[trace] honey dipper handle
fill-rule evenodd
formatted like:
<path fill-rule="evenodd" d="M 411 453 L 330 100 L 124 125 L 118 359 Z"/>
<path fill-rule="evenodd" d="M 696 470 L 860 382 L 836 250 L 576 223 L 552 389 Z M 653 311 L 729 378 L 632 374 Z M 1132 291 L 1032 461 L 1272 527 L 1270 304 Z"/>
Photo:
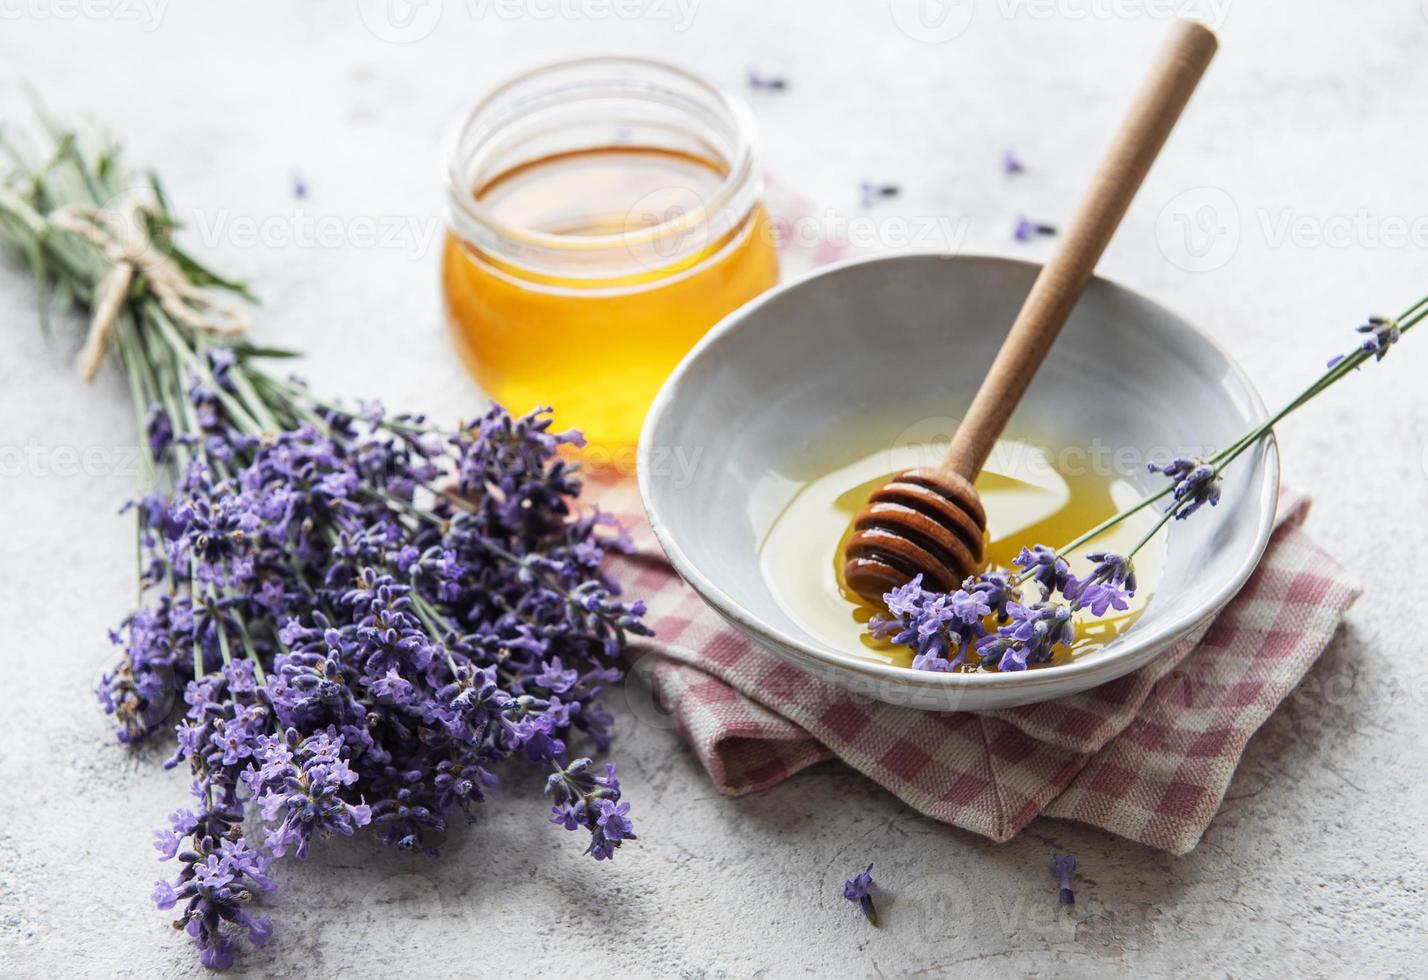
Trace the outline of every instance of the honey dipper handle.
<path fill-rule="evenodd" d="M 1050 262 L 1042 269 L 958 431 L 939 470 L 974 480 L 1007 422 L 1087 284 L 1102 253 L 1217 49 L 1215 33 L 1199 23 L 1184 21 L 1175 26 L 1123 122 Z"/>

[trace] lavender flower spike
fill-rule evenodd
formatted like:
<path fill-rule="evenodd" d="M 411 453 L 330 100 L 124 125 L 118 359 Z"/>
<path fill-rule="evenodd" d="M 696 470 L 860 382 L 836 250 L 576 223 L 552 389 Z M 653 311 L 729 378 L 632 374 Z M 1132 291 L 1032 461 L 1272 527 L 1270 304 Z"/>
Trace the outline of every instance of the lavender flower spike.
<path fill-rule="evenodd" d="M 857 875 L 852 879 L 845 882 L 843 896 L 848 901 L 857 903 L 865 916 L 875 928 L 879 925 L 877 913 L 870 892 L 872 886 L 871 869 L 873 865 L 870 863 L 865 870 Z"/>
<path fill-rule="evenodd" d="M 1071 886 L 1072 879 L 1077 866 L 1077 859 L 1071 855 L 1054 856 L 1050 864 L 1050 872 L 1059 879 L 1060 888 L 1058 898 L 1059 906 L 1068 909 L 1075 906 L 1075 896 Z"/>
<path fill-rule="evenodd" d="M 1396 320 L 1375 316 L 1368 318 L 1366 323 L 1356 328 L 1357 332 L 1367 335 L 1360 345 L 1364 351 L 1376 354 L 1376 360 L 1381 361 L 1388 351 L 1389 347 L 1398 341 L 1401 335 L 1400 326 Z"/>
<path fill-rule="evenodd" d="M 1220 501 L 1222 482 L 1217 468 L 1200 458 L 1177 457 L 1163 466 L 1152 463 L 1148 464 L 1149 471 L 1162 473 L 1174 482 L 1172 495 L 1177 507 L 1175 516 L 1177 520 L 1188 517 L 1206 503 L 1213 507 Z"/>
<path fill-rule="evenodd" d="M 1040 584 L 1043 598 L 1047 598 L 1053 593 L 1064 590 L 1070 579 L 1069 565 L 1055 550 L 1044 545 L 1036 544 L 1030 549 L 1023 547 L 1019 554 L 1012 560 L 1013 564 Z"/>
<path fill-rule="evenodd" d="M 1089 609 L 1094 616 L 1101 616 L 1110 608 L 1124 610 L 1128 608 L 1127 599 L 1135 594 L 1136 588 L 1134 564 L 1129 558 L 1107 552 L 1090 553 L 1087 558 L 1095 563 L 1092 573 L 1083 580 L 1072 575 L 1062 593 L 1072 602 L 1072 610 Z"/>

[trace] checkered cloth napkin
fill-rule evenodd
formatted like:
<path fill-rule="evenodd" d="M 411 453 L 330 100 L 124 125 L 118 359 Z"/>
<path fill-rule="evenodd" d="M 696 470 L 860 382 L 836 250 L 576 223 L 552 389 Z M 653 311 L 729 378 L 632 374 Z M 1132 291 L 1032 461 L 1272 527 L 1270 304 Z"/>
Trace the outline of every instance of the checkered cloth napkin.
<path fill-rule="evenodd" d="M 1301 529 L 1309 500 L 1286 491 L 1281 497 L 1276 529 L 1256 573 L 1220 614 L 1146 667 L 1095 689 L 1051 702 L 989 712 L 925 712 L 853 696 L 787 665 L 734 631 L 683 582 L 668 564 L 644 521 L 636 491 L 626 484 L 608 487 L 595 499 L 631 527 L 636 553 L 612 559 L 612 572 L 632 596 L 645 599 L 655 638 L 631 647 L 631 658 L 721 791 L 734 796 L 769 788 L 815 762 L 838 757 L 929 817 L 1005 842 L 1038 815 L 1074 819 L 1178 855 L 1193 849 L 1218 809 L 1245 745 L 1321 654 L 1359 590 L 1336 562 Z"/>

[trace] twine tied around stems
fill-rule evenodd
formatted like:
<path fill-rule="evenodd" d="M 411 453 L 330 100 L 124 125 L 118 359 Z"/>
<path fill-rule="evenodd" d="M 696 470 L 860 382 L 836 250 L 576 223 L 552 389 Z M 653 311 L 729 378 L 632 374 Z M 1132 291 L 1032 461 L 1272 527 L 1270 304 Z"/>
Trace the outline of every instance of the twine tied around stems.
<path fill-rule="evenodd" d="M 90 328 L 77 362 L 85 382 L 91 381 L 97 372 L 113 329 L 135 277 L 142 276 L 146 287 L 172 319 L 188 329 L 232 337 L 242 336 L 251 324 L 246 312 L 217 302 L 191 282 L 178 263 L 158 248 L 150 237 L 138 202 L 127 195 L 108 208 L 68 205 L 50 213 L 47 219 L 49 227 L 79 236 L 97 248 L 111 266 L 95 287 Z"/>

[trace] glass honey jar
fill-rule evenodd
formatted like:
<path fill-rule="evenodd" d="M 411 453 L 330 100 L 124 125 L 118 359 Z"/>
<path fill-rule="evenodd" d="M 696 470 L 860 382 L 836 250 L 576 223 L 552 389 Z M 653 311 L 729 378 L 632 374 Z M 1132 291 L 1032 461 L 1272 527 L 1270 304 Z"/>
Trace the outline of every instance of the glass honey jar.
<path fill-rule="evenodd" d="M 463 361 L 484 391 L 516 412 L 551 404 L 559 426 L 581 428 L 590 444 L 589 454 L 630 459 L 648 405 L 677 362 L 716 321 L 774 284 L 779 273 L 772 224 L 762 204 L 751 114 L 746 106 L 681 68 L 641 59 L 593 58 L 555 64 L 514 78 L 479 103 L 452 136 L 447 175 L 451 217 L 441 264 L 448 320 Z"/>

